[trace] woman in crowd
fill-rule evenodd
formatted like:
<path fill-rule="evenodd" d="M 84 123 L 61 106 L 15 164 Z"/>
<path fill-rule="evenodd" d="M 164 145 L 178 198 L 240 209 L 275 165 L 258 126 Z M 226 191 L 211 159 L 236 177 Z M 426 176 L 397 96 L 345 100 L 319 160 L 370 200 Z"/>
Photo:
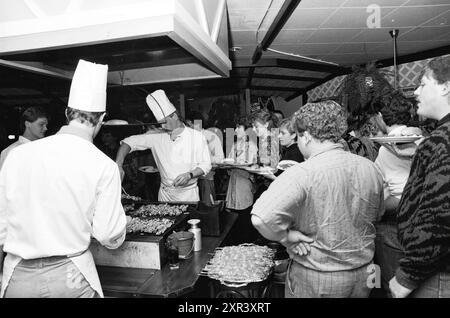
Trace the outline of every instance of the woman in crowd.
<path fill-rule="evenodd" d="M 258 164 L 267 167 L 276 168 L 280 159 L 279 141 L 278 136 L 279 132 L 278 125 L 278 119 L 274 114 L 262 109 L 253 113 L 251 117 L 254 132 L 256 133 L 258 141 Z M 261 194 L 267 189 L 270 184 L 272 178 L 268 178 L 270 174 L 266 176 L 261 176 L 257 175 L 255 178 L 256 188 L 254 199 L 258 199 Z"/>
<path fill-rule="evenodd" d="M 254 188 L 253 182 L 254 178 L 250 173 L 242 169 L 232 169 L 228 171 L 230 177 L 229 180 L 226 198 L 226 207 L 231 210 L 239 214 L 235 227 L 237 231 L 232 236 L 235 244 L 238 244 L 252 241 L 257 231 L 253 227 L 250 220 L 250 213 L 254 200 L 253 190 Z M 236 125 L 236 140 L 232 146 L 228 158 L 233 158 L 236 163 L 242 163 L 256 164 L 257 160 L 257 147 L 255 142 L 250 139 L 246 131 L 250 128 L 247 117 L 240 117 Z"/>
<path fill-rule="evenodd" d="M 288 118 L 281 121 L 280 126 L 279 140 L 282 147 L 281 154 L 280 162 L 285 160 L 289 160 L 299 162 L 303 162 L 304 158 L 299 149 L 297 143 L 297 136 L 295 132 L 293 123 L 291 118 Z"/>
<path fill-rule="evenodd" d="M 396 219 L 396 211 L 411 169 L 412 159 L 417 147 L 416 143 L 413 142 L 404 144 L 383 144 L 380 148 L 375 163 L 380 170 L 383 176 L 384 188 L 385 212 L 382 219 L 377 225 L 376 250 L 376 262 L 380 265 L 382 286 L 387 295 L 389 295 L 389 281 L 395 275 L 395 271 L 398 266 L 398 262 L 402 255 L 402 249 L 398 239 Z M 406 127 L 411 118 L 408 105 L 387 105 L 381 110 L 377 120 L 380 129 L 385 135 L 392 136 L 422 135 L 421 129 L 416 127 Z"/>

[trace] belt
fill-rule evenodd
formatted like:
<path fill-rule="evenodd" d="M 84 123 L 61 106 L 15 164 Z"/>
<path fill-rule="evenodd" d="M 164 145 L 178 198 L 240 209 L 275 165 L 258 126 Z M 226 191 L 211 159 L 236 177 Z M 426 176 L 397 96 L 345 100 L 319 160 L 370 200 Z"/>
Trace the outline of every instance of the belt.
<path fill-rule="evenodd" d="M 85 253 L 88 250 L 83 250 L 83 251 L 76 253 L 65 255 L 59 255 L 43 257 L 39 258 L 29 259 L 22 259 L 23 262 L 29 262 L 40 261 L 49 262 L 58 261 L 66 258 L 70 258 L 74 257 L 79 256 Z"/>

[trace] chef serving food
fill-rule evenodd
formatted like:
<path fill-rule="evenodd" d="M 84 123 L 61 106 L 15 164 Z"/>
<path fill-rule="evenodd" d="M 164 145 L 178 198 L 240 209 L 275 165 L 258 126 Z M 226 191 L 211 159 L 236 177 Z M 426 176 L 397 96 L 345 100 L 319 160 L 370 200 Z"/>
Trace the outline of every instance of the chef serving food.
<path fill-rule="evenodd" d="M 68 125 L 64 126 L 54 135 L 21 145 L 15 149 L 8 155 L 0 172 L 0 249 L 7 253 L 4 263 L 1 296 L 10 297 L 90 297 L 103 296 L 99 279 L 92 255 L 89 250 L 92 236 L 101 244 L 110 249 L 118 248 L 124 242 L 126 231 L 126 218 L 121 202 L 121 185 L 119 171 L 116 164 L 97 148 L 93 144 L 93 140 L 99 131 L 105 114 L 106 104 L 106 87 L 108 66 L 96 64 L 80 60 L 77 67 L 72 81 L 66 113 Z"/>
<path fill-rule="evenodd" d="M 163 90 L 158 90 L 147 96 L 146 100 L 147 104 L 157 120 L 161 125 L 165 132 L 130 136 L 122 141 L 116 157 L 116 163 L 118 164 L 122 179 L 124 175 L 122 165 L 127 154 L 133 151 L 151 149 L 161 177 L 161 184 L 158 195 L 158 200 L 167 202 L 174 201 L 199 201 L 199 190 L 197 184 L 197 178 L 208 173 L 211 169 L 211 161 L 207 143 L 205 138 L 201 132 L 185 126 L 175 108 L 168 98 Z"/>

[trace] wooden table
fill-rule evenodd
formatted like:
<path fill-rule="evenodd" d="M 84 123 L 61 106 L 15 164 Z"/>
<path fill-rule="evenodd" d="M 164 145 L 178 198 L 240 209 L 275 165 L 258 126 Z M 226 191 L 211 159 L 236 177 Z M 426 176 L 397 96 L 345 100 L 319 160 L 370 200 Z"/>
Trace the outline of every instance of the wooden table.
<path fill-rule="evenodd" d="M 194 287 L 200 276 L 201 271 L 211 258 L 215 248 L 221 245 L 237 218 L 237 214 L 224 212 L 226 213 L 224 229 L 221 235 L 217 237 L 206 236 L 202 236 L 202 250 L 197 252 L 189 259 L 180 261 L 179 269 L 174 270 L 170 270 L 167 263 L 161 270 L 111 267 L 107 266 L 97 266 L 100 279 L 105 296 L 116 297 L 178 297 L 194 290 Z"/>

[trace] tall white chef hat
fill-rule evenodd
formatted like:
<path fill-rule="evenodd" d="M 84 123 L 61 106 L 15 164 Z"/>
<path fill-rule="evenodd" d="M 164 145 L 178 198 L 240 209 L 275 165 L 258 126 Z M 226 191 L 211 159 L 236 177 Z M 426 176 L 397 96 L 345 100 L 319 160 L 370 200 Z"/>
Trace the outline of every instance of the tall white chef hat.
<path fill-rule="evenodd" d="M 147 96 L 146 100 L 147 104 L 154 115 L 157 121 L 161 121 L 162 120 L 176 111 L 176 109 L 172 103 L 169 100 L 163 90 L 157 90 Z"/>
<path fill-rule="evenodd" d="M 93 112 L 104 112 L 106 109 L 106 89 L 107 81 L 108 65 L 96 64 L 80 59 L 74 74 L 71 85 L 68 103 L 69 107 L 79 110 Z"/>

